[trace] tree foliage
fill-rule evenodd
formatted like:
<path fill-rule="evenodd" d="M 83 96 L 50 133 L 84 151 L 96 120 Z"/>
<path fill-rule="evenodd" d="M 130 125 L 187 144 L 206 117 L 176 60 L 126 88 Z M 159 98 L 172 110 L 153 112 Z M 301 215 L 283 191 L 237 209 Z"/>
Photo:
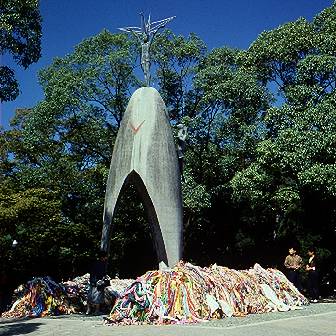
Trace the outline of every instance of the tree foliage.
<path fill-rule="evenodd" d="M 26 69 L 33 63 L 37 62 L 41 56 L 41 37 L 42 33 L 41 22 L 41 18 L 39 10 L 39 0 L 2 0 L 0 6 L 0 55 L 8 53 L 12 55 L 16 64 Z M 15 99 L 19 94 L 19 85 L 15 77 L 14 70 L 7 66 L 0 65 L 0 101 L 10 101 Z"/>
<path fill-rule="evenodd" d="M 280 264 L 289 244 L 298 243 L 305 249 L 309 244 L 317 244 L 322 258 L 334 252 L 333 242 L 336 220 L 335 205 L 336 197 L 336 102 L 335 90 L 336 30 L 335 26 L 336 4 L 316 16 L 312 22 L 300 19 L 261 34 L 246 51 L 223 47 L 208 51 L 202 40 L 193 34 L 187 37 L 178 36 L 167 30 L 158 35 L 152 46 L 154 83 L 166 103 L 173 131 L 181 121 L 189 127 L 185 157 L 184 180 L 182 184 L 184 204 L 184 258 L 203 264 L 216 262 L 237 267 L 246 267 L 257 260 L 271 265 Z M 10 130 L 1 133 L 1 167 L 2 195 L 3 209 L 0 219 L 3 246 L 8 245 L 11 238 L 19 237 L 37 247 L 50 245 L 49 257 L 64 265 L 71 260 L 89 260 L 99 246 L 105 187 L 114 141 L 130 95 L 142 82 L 139 76 L 139 47 L 134 39 L 124 35 L 103 31 L 96 36 L 84 40 L 66 57 L 57 59 L 40 73 L 40 82 L 46 97 L 31 110 L 18 110 Z M 128 276 L 130 267 L 137 273 L 155 265 L 146 215 L 132 185 L 119 201 L 112 242 L 112 269 Z M 41 222 L 41 230 L 46 232 L 35 241 L 33 230 L 37 230 L 37 217 Z M 62 247 L 60 252 L 54 251 L 51 236 L 60 232 L 57 245 Z M 145 261 L 138 262 L 139 249 L 143 252 Z M 265 249 L 271 247 L 274 252 L 265 256 Z M 26 214 L 31 209 L 35 209 L 31 216 Z"/>
<path fill-rule="evenodd" d="M 257 144 L 256 158 L 250 166 L 236 174 L 232 181 L 233 194 L 239 201 L 248 200 L 251 205 L 273 217 L 274 234 L 287 237 L 296 236 L 303 244 L 308 233 L 316 238 L 311 243 L 320 244 L 334 235 L 335 214 L 334 208 L 329 206 L 335 201 L 336 162 L 335 141 L 336 130 L 335 125 L 335 82 L 336 68 L 334 43 L 330 43 L 335 37 L 334 23 L 336 6 L 334 5 L 320 14 L 310 23 L 303 19 L 283 25 L 273 31 L 262 33 L 245 53 L 245 65 L 255 69 L 261 81 L 266 84 L 275 86 L 277 90 L 274 95 L 275 103 L 266 111 L 264 122 L 266 129 L 265 138 Z"/>

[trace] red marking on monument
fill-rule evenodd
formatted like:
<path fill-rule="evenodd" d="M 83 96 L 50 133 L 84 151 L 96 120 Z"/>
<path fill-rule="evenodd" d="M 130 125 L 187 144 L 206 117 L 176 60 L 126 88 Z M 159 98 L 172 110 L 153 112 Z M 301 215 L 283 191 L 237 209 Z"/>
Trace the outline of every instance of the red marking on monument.
<path fill-rule="evenodd" d="M 134 127 L 131 122 L 129 122 L 129 126 L 130 126 L 134 134 L 136 134 L 139 130 L 141 126 L 142 126 L 145 121 L 146 120 L 142 121 L 138 127 Z"/>

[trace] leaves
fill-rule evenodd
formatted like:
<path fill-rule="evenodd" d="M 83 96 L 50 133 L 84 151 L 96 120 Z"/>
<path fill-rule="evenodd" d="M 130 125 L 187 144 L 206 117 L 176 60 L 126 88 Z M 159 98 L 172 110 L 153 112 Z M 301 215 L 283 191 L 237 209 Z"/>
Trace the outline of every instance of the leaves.
<path fill-rule="evenodd" d="M 303 19 L 283 25 L 274 30 L 261 34 L 248 50 L 241 55 L 242 64 L 248 69 L 254 70 L 260 80 L 270 88 L 277 87 L 278 91 L 273 91 L 276 103 L 266 110 L 262 121 L 265 125 L 264 136 L 256 145 L 255 160 L 245 169 L 236 173 L 231 183 L 234 197 L 240 202 L 245 201 L 249 202 L 251 207 L 260 211 L 267 217 L 273 216 L 273 229 L 277 232 L 289 238 L 294 231 L 298 236 L 303 230 L 307 235 L 318 236 L 320 231 L 331 232 L 335 219 L 335 215 L 330 204 L 335 201 L 335 137 L 336 133 L 335 122 L 335 50 L 330 38 L 335 34 L 334 22 L 336 7 L 333 5 L 315 17 L 314 21 L 310 23 Z M 323 227 L 317 227 L 314 222 L 317 216 L 323 217 Z M 327 243 L 328 237 L 324 242 L 320 239 L 319 244 Z M 303 245 L 305 240 L 302 236 L 301 241 Z M 324 212 L 319 212 L 322 207 Z"/>
<path fill-rule="evenodd" d="M 2 0 L 0 8 L 0 54 L 9 53 L 12 55 L 16 63 L 26 69 L 30 65 L 38 61 L 41 56 L 41 38 L 42 34 L 41 21 L 42 21 L 39 10 L 39 2 L 36 0 Z M 0 67 L 0 75 L 1 80 L 0 87 L 0 101 L 8 101 L 13 100 L 19 95 L 18 83 L 15 77 L 13 70 L 6 67 Z"/>
<path fill-rule="evenodd" d="M 223 47 L 208 51 L 203 41 L 193 34 L 185 38 L 167 30 L 157 35 L 151 47 L 153 78 L 167 106 L 173 131 L 177 133 L 177 124 L 182 123 L 188 127 L 184 157 L 184 179 L 182 186 L 184 205 L 184 258 L 207 263 L 215 261 L 245 268 L 258 257 L 273 264 L 275 259 L 281 260 L 284 246 L 296 239 L 304 247 L 317 242 L 325 256 L 332 251 L 334 242 L 336 182 L 336 108 L 335 77 L 336 47 L 335 26 L 336 8 L 334 4 L 316 16 L 312 22 L 302 19 L 287 23 L 271 31 L 263 32 L 246 51 Z M 99 247 L 104 196 L 111 155 L 120 123 L 131 93 L 142 83 L 138 78 L 139 48 L 135 39 L 124 34 L 112 34 L 105 30 L 99 34 L 83 41 L 66 57 L 57 59 L 40 73 L 40 81 L 46 97 L 31 110 L 18 110 L 10 130 L 2 131 L 0 139 L 0 162 L 3 208 L 1 245 L 8 246 L 13 236 L 20 234 L 66 268 L 67 259 L 87 261 Z M 127 273 L 127 265 L 141 272 L 142 263 L 133 260 L 139 249 L 146 252 L 147 267 L 156 267 L 147 218 L 134 189 L 131 185 L 118 202 L 112 248 L 113 269 Z M 47 246 L 55 232 L 61 236 L 58 245 Z M 264 249 L 279 246 L 268 261 Z M 26 247 L 26 253 L 39 253 L 32 247 Z"/>
<path fill-rule="evenodd" d="M 13 70 L 6 66 L 0 66 L 0 101 L 5 101 L 14 100 L 19 94 L 19 90 L 17 81 L 15 79 Z"/>

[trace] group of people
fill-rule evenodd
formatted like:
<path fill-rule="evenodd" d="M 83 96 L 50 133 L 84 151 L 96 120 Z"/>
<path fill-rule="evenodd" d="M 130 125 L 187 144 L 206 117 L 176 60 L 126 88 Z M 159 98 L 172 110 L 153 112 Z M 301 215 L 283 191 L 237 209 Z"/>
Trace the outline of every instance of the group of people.
<path fill-rule="evenodd" d="M 318 265 L 316 256 L 316 252 L 314 247 L 310 247 L 307 252 L 308 256 L 308 261 L 305 267 L 302 258 L 298 255 L 296 249 L 293 247 L 289 247 L 289 254 L 285 259 L 284 265 L 287 270 L 287 276 L 289 280 L 294 284 L 299 291 L 303 291 L 300 274 L 300 270 L 303 269 L 307 272 L 307 286 L 308 294 L 312 302 L 318 302 L 319 296 Z"/>

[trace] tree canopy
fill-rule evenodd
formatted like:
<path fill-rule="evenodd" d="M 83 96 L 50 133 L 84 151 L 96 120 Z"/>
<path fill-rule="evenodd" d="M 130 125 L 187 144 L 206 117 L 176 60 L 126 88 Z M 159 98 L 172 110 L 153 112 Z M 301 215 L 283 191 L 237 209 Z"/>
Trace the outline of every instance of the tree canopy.
<path fill-rule="evenodd" d="M 41 37 L 42 33 L 41 22 L 42 21 L 39 10 L 39 0 L 2 0 L 0 4 L 0 56 L 7 53 L 11 54 L 16 64 L 26 69 L 33 63 L 37 62 L 41 56 Z M 19 94 L 19 85 L 13 69 L 5 65 L 0 65 L 0 101 L 10 101 L 15 99 Z"/>
<path fill-rule="evenodd" d="M 336 195 L 336 26 L 336 4 L 318 14 L 311 23 L 302 18 L 261 34 L 246 51 L 224 47 L 208 51 L 203 41 L 193 33 L 189 37 L 177 36 L 167 29 L 158 35 L 152 46 L 154 83 L 165 101 L 174 133 L 177 124 L 182 122 L 188 126 L 184 179 L 182 183 L 184 206 L 184 258 L 201 264 L 218 263 L 236 267 L 248 267 L 255 261 L 281 266 L 289 245 L 298 244 L 302 252 L 311 244 L 317 245 L 322 261 L 335 253 Z M 0 211 L 1 245 L 8 250 L 10 239 L 17 237 L 24 242 L 22 250 L 32 255 L 54 260 L 67 274 L 84 270 L 83 263 L 93 257 L 99 246 L 106 181 L 114 143 L 121 120 L 132 92 L 143 83 L 139 75 L 139 47 L 134 39 L 124 34 L 113 34 L 105 30 L 75 46 L 73 53 L 53 60 L 52 64 L 40 72 L 39 80 L 45 95 L 44 99 L 31 109 L 18 110 L 10 129 L 1 133 L 1 171 Z M 130 188 L 120 200 L 113 235 L 111 262 L 112 271 L 129 277 L 131 267 L 138 273 L 155 266 L 146 215 L 134 189 Z M 143 252 L 143 260 L 138 263 L 138 249 Z M 21 264 L 20 268 L 29 274 L 27 265 Z M 265 254 L 265 250 L 272 247 L 273 254 Z"/>

